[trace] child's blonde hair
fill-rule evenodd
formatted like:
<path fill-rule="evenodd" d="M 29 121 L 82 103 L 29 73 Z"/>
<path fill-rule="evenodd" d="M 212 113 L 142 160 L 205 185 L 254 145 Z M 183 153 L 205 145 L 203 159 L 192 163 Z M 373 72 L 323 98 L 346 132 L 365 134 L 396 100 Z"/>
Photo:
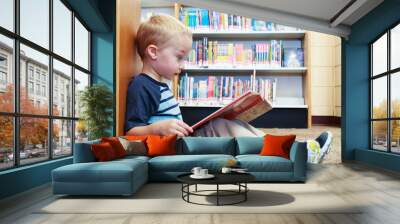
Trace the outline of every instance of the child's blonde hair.
<path fill-rule="evenodd" d="M 142 22 L 139 27 L 136 38 L 136 42 L 137 50 L 141 58 L 144 59 L 145 55 L 145 51 L 147 47 L 151 44 L 158 46 L 160 46 L 175 37 L 180 37 L 185 35 L 191 39 L 192 35 L 191 31 L 186 27 L 178 20 L 174 17 L 167 15 L 155 15 L 150 17 L 147 21 Z"/>

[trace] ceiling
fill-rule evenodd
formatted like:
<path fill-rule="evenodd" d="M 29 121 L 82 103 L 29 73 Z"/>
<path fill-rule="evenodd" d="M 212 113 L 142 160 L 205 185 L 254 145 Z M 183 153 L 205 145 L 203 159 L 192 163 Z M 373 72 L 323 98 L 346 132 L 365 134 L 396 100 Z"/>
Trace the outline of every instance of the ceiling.
<path fill-rule="evenodd" d="M 175 2 L 191 6 L 205 8 L 217 11 L 235 14 L 270 21 L 284 25 L 293 26 L 307 30 L 320 32 L 344 37 L 348 37 L 351 31 L 350 27 L 363 16 L 384 1 L 382 0 L 253 0 L 249 1 L 237 0 L 142 0 L 142 6 L 155 7 L 158 5 L 161 7 L 171 6 Z"/>

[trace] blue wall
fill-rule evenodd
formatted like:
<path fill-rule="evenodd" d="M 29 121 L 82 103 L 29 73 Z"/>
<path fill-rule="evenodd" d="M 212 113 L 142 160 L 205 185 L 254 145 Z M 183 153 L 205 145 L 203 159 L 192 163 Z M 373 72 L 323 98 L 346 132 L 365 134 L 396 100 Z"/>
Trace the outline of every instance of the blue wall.
<path fill-rule="evenodd" d="M 369 94 L 369 44 L 381 34 L 395 23 L 400 22 L 400 0 L 386 0 L 352 26 L 351 35 L 347 41 L 343 39 L 342 44 L 342 74 L 343 79 L 342 88 L 343 103 L 342 108 L 342 156 L 343 160 L 356 160 L 383 167 L 389 169 L 397 169 L 399 165 L 392 164 L 393 158 L 400 158 L 395 156 L 386 163 L 387 156 L 381 156 L 381 153 L 369 150 L 370 133 L 369 114 L 369 107 L 370 103 Z M 375 160 L 383 160 L 378 163 Z M 357 150 L 365 150 L 360 152 Z"/>
<path fill-rule="evenodd" d="M 114 76 L 114 47 L 115 1 L 107 0 L 91 0 L 85 3 L 79 0 L 67 0 L 88 26 L 92 32 L 91 42 L 92 46 L 91 57 L 92 65 L 91 69 L 93 74 L 92 79 L 92 83 L 102 83 L 108 86 L 115 93 Z M 62 166 L 72 163 L 72 157 L 49 161 L 8 170 L 0 172 L 0 199 L 22 192 L 47 183 L 51 180 L 51 171 L 56 168 Z M 115 128 L 110 126 L 110 132 L 113 133 Z"/>
<path fill-rule="evenodd" d="M 93 33 L 92 36 L 92 83 L 99 83 L 104 84 L 109 87 L 115 97 L 114 72 L 114 33 L 110 32 L 111 33 Z M 115 125 L 112 127 L 110 127 L 109 131 L 111 135 L 115 135 Z M 113 116 L 112 120 L 115 120 L 115 116 Z M 115 106 L 114 108 L 114 115 L 115 113 Z"/>

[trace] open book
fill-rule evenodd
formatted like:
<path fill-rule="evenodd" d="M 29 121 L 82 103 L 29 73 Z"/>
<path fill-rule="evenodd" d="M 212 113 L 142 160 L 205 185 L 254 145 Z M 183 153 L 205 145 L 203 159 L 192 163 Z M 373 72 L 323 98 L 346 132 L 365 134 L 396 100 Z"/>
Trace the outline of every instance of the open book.
<path fill-rule="evenodd" d="M 237 119 L 241 120 L 245 122 L 249 122 L 264 114 L 272 109 L 271 103 L 266 99 L 262 98 L 260 94 L 250 91 L 244 94 L 227 105 L 219 109 L 213 113 L 203 119 L 192 126 L 193 131 L 194 130 L 207 123 L 211 120 L 217 118 L 222 118 L 230 120 Z"/>

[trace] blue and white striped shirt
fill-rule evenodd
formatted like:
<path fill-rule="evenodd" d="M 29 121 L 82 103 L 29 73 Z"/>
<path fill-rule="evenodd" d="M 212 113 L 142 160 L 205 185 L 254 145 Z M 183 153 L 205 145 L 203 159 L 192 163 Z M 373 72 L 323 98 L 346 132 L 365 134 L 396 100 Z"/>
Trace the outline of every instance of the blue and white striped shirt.
<path fill-rule="evenodd" d="M 166 83 L 160 82 L 143 73 L 141 73 L 133 78 L 128 85 L 128 90 L 126 104 L 125 132 L 136 126 L 145 126 L 160 121 L 170 119 L 177 119 L 182 120 L 182 117 L 178 102 L 176 100 L 172 92 Z"/>

